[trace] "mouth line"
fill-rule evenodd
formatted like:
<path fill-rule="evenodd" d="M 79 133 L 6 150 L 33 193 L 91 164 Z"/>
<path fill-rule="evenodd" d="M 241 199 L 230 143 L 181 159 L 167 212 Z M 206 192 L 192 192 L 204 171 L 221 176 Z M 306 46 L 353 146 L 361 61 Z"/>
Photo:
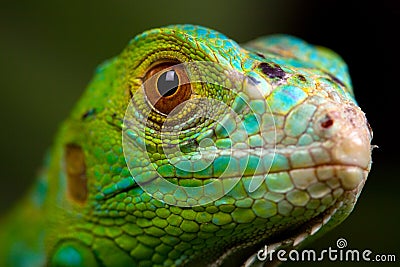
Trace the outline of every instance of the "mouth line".
<path fill-rule="evenodd" d="M 302 167 L 298 167 L 286 170 L 271 171 L 267 173 L 273 173 L 288 172 L 296 170 L 306 170 L 322 168 L 340 169 L 341 168 L 354 168 L 358 169 L 362 171 L 368 171 L 368 168 L 366 168 L 362 166 L 354 164 L 338 163 L 327 163 L 323 164 L 317 164 L 312 166 Z"/>
<path fill-rule="evenodd" d="M 318 168 L 324 168 L 337 169 L 339 170 L 345 168 L 353 168 L 357 169 L 363 173 L 363 174 L 369 171 L 367 169 L 357 165 L 351 164 L 319 164 L 317 165 L 299 168 L 284 169 L 280 170 L 269 171 L 265 173 L 246 175 L 240 175 L 240 179 L 244 178 L 248 179 L 257 176 L 266 176 L 269 174 L 274 174 L 299 170 L 309 171 L 310 170 L 314 170 L 314 172 L 317 172 Z M 105 194 L 101 198 L 102 200 L 106 200 L 118 193 L 126 192 L 137 186 L 136 182 L 135 184 L 126 188 Z M 202 181 L 206 181 L 210 179 L 227 179 L 238 178 L 238 175 L 228 176 L 226 175 L 222 177 L 215 177 L 211 176 L 207 178 L 200 178 L 192 177 L 191 179 L 201 180 Z M 167 181 L 171 182 L 171 179 L 179 179 L 183 180 L 189 178 L 175 177 L 164 177 Z M 331 175 L 333 176 L 323 180 L 328 180 L 335 177 L 335 175 Z M 363 175 L 362 181 L 366 179 L 366 175 Z M 152 181 L 147 182 L 153 182 Z"/>
<path fill-rule="evenodd" d="M 353 157 L 353 153 L 347 154 L 339 154 L 331 148 L 323 146 L 310 147 L 310 149 L 321 147 L 321 152 L 330 154 L 330 158 L 322 161 L 318 159 L 318 154 L 311 154 L 312 161 L 308 162 L 303 167 L 297 163 L 297 166 L 291 166 L 296 164 L 295 162 L 281 168 L 274 166 L 276 155 L 280 155 L 288 159 L 292 153 L 297 151 L 295 149 L 262 147 L 250 148 L 232 148 L 224 149 L 218 148 L 215 150 L 204 150 L 200 153 L 206 158 L 210 160 L 223 156 L 231 157 L 236 159 L 241 160 L 247 157 L 250 163 L 250 158 L 254 158 L 253 165 L 257 165 L 255 169 L 257 169 L 262 162 L 265 161 L 265 157 L 270 158 L 271 162 L 269 163 L 264 163 L 263 169 L 265 170 L 268 165 L 276 169 L 267 173 L 276 173 L 293 170 L 315 168 L 326 166 L 339 167 L 350 167 L 359 168 L 365 171 L 369 171 L 370 167 L 370 160 L 365 155 L 361 161 L 360 157 L 351 159 Z M 311 151 L 305 147 L 303 151 L 307 151 L 310 156 Z M 262 171 L 258 169 L 258 175 L 262 175 Z M 356 153 L 354 156 L 358 156 Z M 316 151 L 320 150 L 313 150 Z M 321 162 L 314 162 L 319 161 Z"/>
<path fill-rule="evenodd" d="M 287 169 L 283 169 L 264 172 L 250 174 L 234 175 L 228 176 L 230 175 L 223 174 L 220 176 L 211 176 L 208 178 L 203 178 L 193 177 L 193 179 L 203 180 L 210 179 L 215 179 L 222 178 L 220 179 L 236 178 L 239 176 L 242 178 L 250 178 L 256 176 L 260 176 L 264 175 L 265 176 L 269 174 L 275 174 L 294 171 L 301 170 L 307 171 L 312 169 L 316 170 L 319 168 L 344 169 L 342 168 L 353 168 L 358 169 L 364 172 L 368 172 L 368 168 L 365 168 L 361 166 L 352 164 L 339 164 L 333 163 L 335 164 L 320 164 L 311 166 L 303 167 L 299 167 Z M 187 178 L 179 177 L 169 177 L 165 179 L 169 179 L 172 178 L 179 179 L 185 179 Z"/>
<path fill-rule="evenodd" d="M 270 171 L 267 173 L 272 173 L 289 172 L 295 170 L 305 170 L 321 168 L 327 167 L 336 168 L 341 168 L 346 167 L 353 168 L 357 168 L 363 171 L 368 171 L 368 169 L 363 167 L 359 165 L 342 163 L 335 163 L 329 164 L 331 163 L 328 163 L 324 164 L 318 164 L 310 166 L 304 167 L 297 167 L 285 170 Z"/>

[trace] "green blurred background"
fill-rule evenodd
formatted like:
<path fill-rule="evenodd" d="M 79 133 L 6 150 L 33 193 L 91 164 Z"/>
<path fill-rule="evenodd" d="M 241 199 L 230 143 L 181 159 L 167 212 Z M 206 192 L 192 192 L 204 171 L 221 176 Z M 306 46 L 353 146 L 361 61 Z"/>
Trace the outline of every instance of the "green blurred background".
<path fill-rule="evenodd" d="M 175 23 L 190 23 L 203 25 L 220 31 L 239 42 L 244 42 L 261 35 L 276 33 L 286 33 L 298 36 L 312 43 L 328 47 L 339 53 L 349 65 L 357 101 L 367 115 L 374 132 L 373 144 L 380 146 L 373 153 L 374 164 L 365 188 L 352 215 L 341 225 L 309 247 L 321 248 L 334 247 L 338 238 L 343 237 L 347 239 L 349 248 L 371 249 L 375 253 L 395 254 L 399 259 L 400 235 L 399 194 L 400 178 L 398 173 L 399 163 L 397 134 L 392 126 L 397 123 L 396 111 L 394 60 L 389 51 L 395 47 L 389 38 L 399 33 L 394 20 L 400 16 L 397 1 L 333 1 L 329 0 L 321 1 L 276 0 L 264 1 L 127 1 L 76 1 L 42 0 L 38 1 L 2 1 L 0 9 L 0 85 L 2 93 L 0 111 L 2 153 L 0 163 L 0 216 L 24 194 L 33 181 L 46 149 L 51 145 L 52 139 L 60 123 L 67 115 L 91 78 L 94 68 L 104 60 L 118 54 L 132 37 L 147 29 Z M 317 265 L 308 263 L 302 265 Z"/>

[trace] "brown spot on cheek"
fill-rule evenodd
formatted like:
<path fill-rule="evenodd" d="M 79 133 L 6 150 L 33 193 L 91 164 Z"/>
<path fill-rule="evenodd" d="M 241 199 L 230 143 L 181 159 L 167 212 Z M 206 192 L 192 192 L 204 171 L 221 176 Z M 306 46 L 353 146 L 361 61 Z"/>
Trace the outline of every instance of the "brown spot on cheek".
<path fill-rule="evenodd" d="M 82 204 L 86 201 L 87 197 L 87 185 L 86 168 L 84 155 L 83 151 L 81 147 L 75 144 L 67 144 L 65 148 L 65 156 L 67 179 L 67 192 L 68 196 L 78 203 Z"/>

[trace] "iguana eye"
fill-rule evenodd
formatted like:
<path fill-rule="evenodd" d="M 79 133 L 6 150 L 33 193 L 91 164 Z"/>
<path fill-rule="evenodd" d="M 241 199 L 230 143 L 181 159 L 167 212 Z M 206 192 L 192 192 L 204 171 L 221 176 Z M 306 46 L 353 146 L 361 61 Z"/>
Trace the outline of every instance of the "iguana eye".
<path fill-rule="evenodd" d="M 181 65 L 175 65 L 172 63 L 162 63 L 152 68 L 146 73 L 144 87 L 145 92 L 147 99 L 153 108 L 160 113 L 167 115 L 177 106 L 190 98 L 191 94 L 191 87 L 187 73 Z"/>

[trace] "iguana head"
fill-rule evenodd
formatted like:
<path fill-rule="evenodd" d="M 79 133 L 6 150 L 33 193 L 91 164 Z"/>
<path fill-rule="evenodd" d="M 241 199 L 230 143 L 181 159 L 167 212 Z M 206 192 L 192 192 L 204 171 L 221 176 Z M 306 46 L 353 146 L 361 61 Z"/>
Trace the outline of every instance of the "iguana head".
<path fill-rule="evenodd" d="M 279 36 L 259 39 L 242 46 L 216 31 L 192 25 L 176 25 L 145 32 L 134 38 L 120 55 L 99 67 L 93 81 L 61 132 L 63 145 L 66 149 L 66 189 L 77 223 L 70 226 L 73 231 L 85 234 L 72 236 L 93 253 L 94 261 L 117 266 L 132 263 L 147 265 L 220 264 L 242 263 L 262 246 L 267 245 L 284 248 L 296 247 L 311 236 L 337 225 L 351 212 L 368 174 L 371 162 L 371 132 L 364 114 L 355 102 L 346 67 L 342 60 L 329 50 L 309 45 L 293 37 Z M 65 234 L 61 240 L 70 240 L 72 235 Z M 82 239 L 86 234 L 93 237 L 90 241 Z M 59 251 L 65 249 L 60 240 Z"/>

